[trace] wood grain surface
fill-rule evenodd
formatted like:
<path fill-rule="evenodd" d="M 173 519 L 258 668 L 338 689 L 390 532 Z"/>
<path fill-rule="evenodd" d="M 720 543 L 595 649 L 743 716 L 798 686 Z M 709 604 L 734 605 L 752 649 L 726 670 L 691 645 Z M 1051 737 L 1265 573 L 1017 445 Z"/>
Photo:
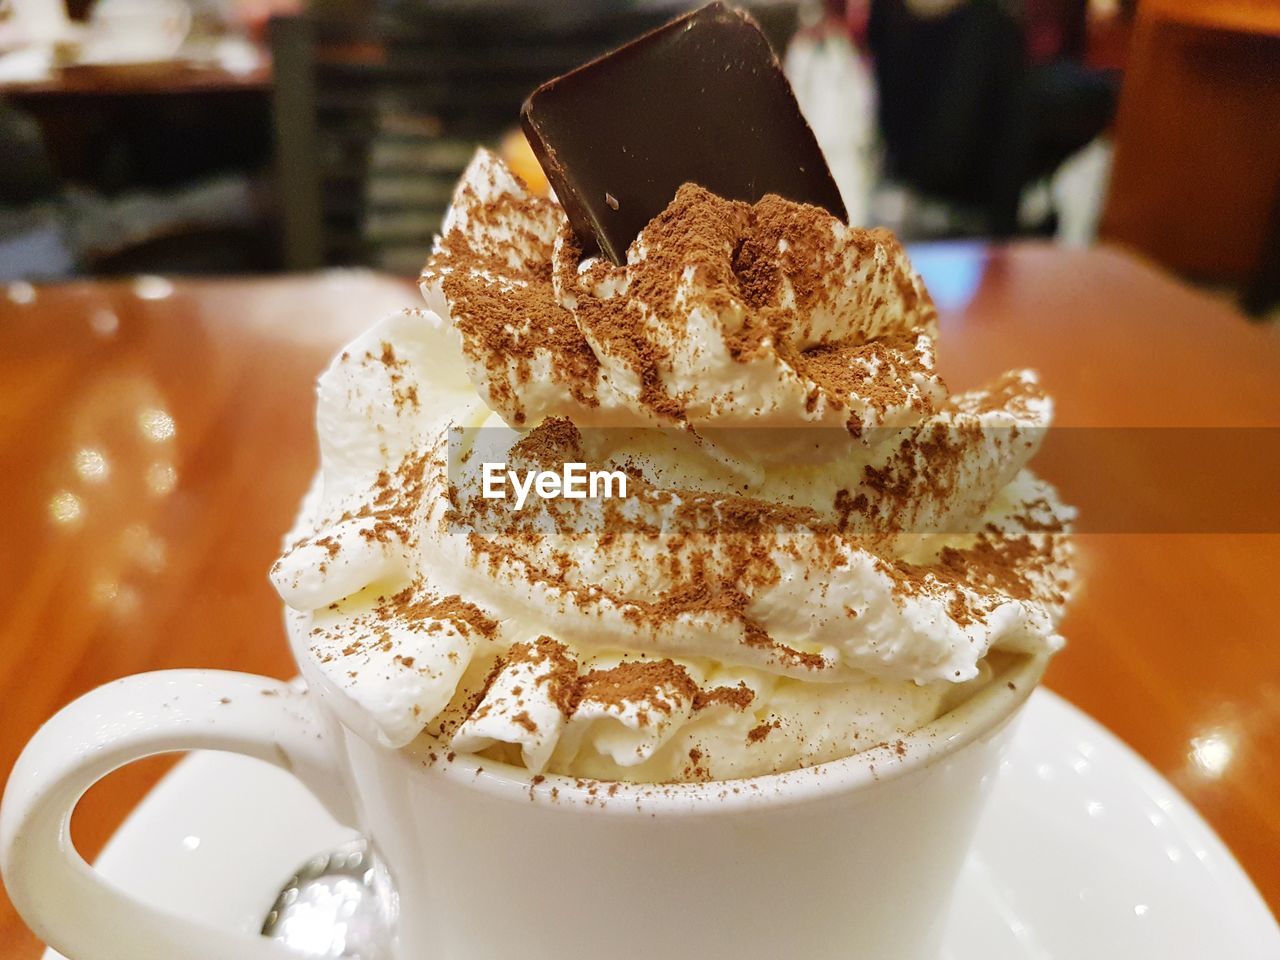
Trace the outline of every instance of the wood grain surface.
<path fill-rule="evenodd" d="M 124 674 L 184 665 L 291 675 L 278 604 L 265 575 L 317 460 L 312 420 L 314 378 L 338 345 L 385 312 L 417 301 L 409 283 L 360 271 L 281 279 L 171 282 L 159 279 L 0 290 L 0 772 L 6 777 L 22 745 L 48 715 L 82 692 Z M 1050 670 L 1047 683 L 1119 734 L 1186 793 L 1233 849 L 1274 909 L 1280 908 L 1280 617 L 1280 533 L 1206 533 L 1189 520 L 1175 534 L 1094 529 L 1080 537 L 1084 585 L 1064 627 L 1070 644 Z M 921 249 L 916 257 L 943 311 L 941 366 L 953 388 L 973 386 L 1008 367 L 1034 366 L 1057 401 L 1058 423 L 1081 428 L 1280 427 L 1280 330 L 1251 326 L 1231 309 L 1116 251 L 958 246 Z M 1120 443 L 1085 465 L 1050 461 L 1045 472 L 1069 489 L 1083 477 L 1115 476 L 1127 496 L 1192 516 L 1207 491 L 1171 480 L 1167 465 L 1135 459 Z M 91 857 L 168 764 L 157 759 L 120 771 L 91 791 L 77 812 L 73 831 L 80 849 Z M 0 898 L 0 957 L 34 960 L 40 946 Z"/>

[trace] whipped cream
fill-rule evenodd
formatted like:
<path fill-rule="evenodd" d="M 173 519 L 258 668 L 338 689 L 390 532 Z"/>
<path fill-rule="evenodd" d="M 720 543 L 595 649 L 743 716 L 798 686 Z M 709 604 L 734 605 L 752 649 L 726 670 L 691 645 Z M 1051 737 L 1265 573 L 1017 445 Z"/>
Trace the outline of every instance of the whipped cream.
<path fill-rule="evenodd" d="M 388 316 L 344 349 L 319 381 L 320 472 L 272 578 L 287 608 L 297 654 L 335 696 L 347 722 L 397 748 L 423 740 L 522 764 L 532 771 L 643 781 L 744 777 L 821 762 L 890 741 L 936 717 L 989 679 L 991 657 L 1054 650 L 1071 580 L 1068 507 L 1027 469 L 1053 408 L 1029 371 L 1008 372 L 982 390 L 950 395 L 935 369 L 936 311 L 903 250 L 888 233 L 849 228 L 820 210 L 769 197 L 754 205 L 726 201 L 688 184 L 636 240 L 623 267 L 583 254 L 556 202 L 532 196 L 493 155 L 481 150 L 465 173 L 420 285 L 429 308 Z M 625 500 L 532 500 L 517 511 L 482 497 L 481 460 L 557 468 L 570 461 L 626 470 L 633 479 Z"/>

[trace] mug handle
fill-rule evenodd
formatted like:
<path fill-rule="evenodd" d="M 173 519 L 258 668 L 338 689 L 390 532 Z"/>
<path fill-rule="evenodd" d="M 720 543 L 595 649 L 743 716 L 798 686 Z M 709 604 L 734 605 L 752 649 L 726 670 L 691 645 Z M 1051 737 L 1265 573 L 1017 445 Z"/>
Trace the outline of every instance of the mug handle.
<path fill-rule="evenodd" d="M 354 823 L 353 809 L 336 768 L 334 755 L 307 695 L 278 680 L 241 673 L 199 670 L 174 670 L 129 676 L 94 690 L 60 710 L 29 742 L 12 771 L 0 810 L 0 869 L 13 906 L 41 939 L 71 960 L 298 960 L 295 953 L 264 937 L 211 928 L 143 905 L 101 879 L 74 848 L 69 829 L 72 811 L 87 789 L 115 769 L 153 754 L 200 749 L 237 753 L 266 761 L 293 773 L 342 824 Z"/>

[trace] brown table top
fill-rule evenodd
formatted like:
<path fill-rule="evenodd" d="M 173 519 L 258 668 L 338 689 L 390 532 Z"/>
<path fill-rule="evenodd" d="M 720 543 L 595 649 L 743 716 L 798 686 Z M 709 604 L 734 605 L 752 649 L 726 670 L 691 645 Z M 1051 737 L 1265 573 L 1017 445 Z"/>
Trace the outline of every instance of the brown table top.
<path fill-rule="evenodd" d="M 71 698 L 109 679 L 148 669 L 195 666 L 291 675 L 278 604 L 265 575 L 316 462 L 312 417 L 313 380 L 336 346 L 385 311 L 416 301 L 416 291 L 404 281 L 358 271 L 285 279 L 77 284 L 0 292 L 0 699 L 0 770 L 5 774 L 37 725 Z M 1224 837 L 1276 911 L 1280 903 L 1280 596 L 1272 584 L 1280 562 L 1280 534 L 1098 533 L 1080 536 L 1085 585 L 1064 626 L 1070 644 L 1051 667 L 1048 684 L 1109 726 L 1178 786 Z M 1074 426 L 1280 426 L 1280 330 L 1253 327 L 1231 309 L 1120 253 L 1021 246 L 1002 250 L 960 246 L 922 251 L 918 259 L 942 306 L 941 367 L 953 387 L 972 386 L 1010 366 L 1036 366 L 1058 403 L 1058 422 Z M 167 764 L 150 760 L 120 772 L 89 793 L 74 821 L 81 850 L 92 855 Z M 0 905 L 0 956 L 36 958 L 38 947 L 4 900 Z M 1168 500 L 1180 496 L 1154 464 L 1096 463 Z M 1195 763 L 1192 741 L 1206 736 L 1227 747 L 1208 765 Z"/>
<path fill-rule="evenodd" d="M 272 68 L 265 62 L 249 71 L 235 72 L 216 66 L 176 60 L 168 62 L 137 64 L 74 65 L 54 71 L 50 76 L 36 80 L 0 83 L 0 95 L 21 99 L 28 98 L 177 94 L 247 91 L 270 91 L 272 83 Z"/>

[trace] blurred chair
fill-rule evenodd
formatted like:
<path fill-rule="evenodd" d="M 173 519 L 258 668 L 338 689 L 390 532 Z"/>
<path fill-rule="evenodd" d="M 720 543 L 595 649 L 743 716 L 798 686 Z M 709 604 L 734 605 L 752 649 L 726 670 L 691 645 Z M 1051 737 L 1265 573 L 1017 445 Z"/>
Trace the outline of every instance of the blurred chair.
<path fill-rule="evenodd" d="M 286 265 L 293 270 L 332 264 L 365 264 L 405 274 L 417 274 L 438 231 L 454 186 L 477 143 L 496 144 L 518 121 L 520 104 L 537 85 L 671 18 L 672 8 L 604 11 L 602 5 L 589 4 L 585 14 L 577 8 L 472 6 L 465 9 L 413 8 L 406 4 L 396 12 L 344 20 L 318 15 L 273 21 L 271 30 L 276 84 L 275 115 L 277 169 Z M 779 14 L 775 10 L 768 18 L 776 33 Z M 793 18 L 795 9 L 784 4 L 780 9 Z"/>
<path fill-rule="evenodd" d="M 1060 163 L 1105 130 L 1114 110 L 1116 82 L 1109 72 L 1089 68 L 1082 62 L 1085 4 L 1080 0 L 1026 2 L 1021 16 L 1014 13 L 1014 5 L 997 0 L 872 0 L 868 36 L 875 59 L 881 129 L 885 141 L 889 175 L 929 199 L 942 200 L 979 213 L 988 231 L 1002 237 L 1016 232 L 1019 200 L 1024 187 L 1050 174 Z"/>
<path fill-rule="evenodd" d="M 1241 286 L 1245 308 L 1259 314 L 1280 303 L 1280 3 L 1275 0 L 1141 0 L 1119 108 L 1111 184 L 1101 230 L 1103 237 L 1135 248 L 1168 267 L 1193 278 Z"/>
<path fill-rule="evenodd" d="M 46 150 L 39 124 L 26 114 L 0 101 L 0 207 L 20 207 L 53 197 L 57 193 L 58 181 Z"/>

